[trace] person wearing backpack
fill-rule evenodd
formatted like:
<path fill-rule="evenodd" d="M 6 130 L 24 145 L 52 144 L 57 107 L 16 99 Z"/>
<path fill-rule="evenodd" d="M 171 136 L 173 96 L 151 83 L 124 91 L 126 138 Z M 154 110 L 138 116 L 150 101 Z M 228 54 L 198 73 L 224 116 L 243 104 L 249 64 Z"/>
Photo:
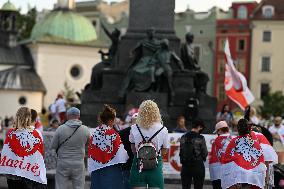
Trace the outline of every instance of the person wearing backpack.
<path fill-rule="evenodd" d="M 169 147 L 168 136 L 168 132 L 167 128 L 163 126 L 159 109 L 156 103 L 150 100 L 145 100 L 147 101 L 143 101 L 139 108 L 137 120 L 137 124 L 133 125 L 130 132 L 129 139 L 133 153 L 134 153 L 134 157 L 130 174 L 130 184 L 134 189 L 147 187 L 151 188 L 155 188 L 164 189 L 164 181 L 162 169 L 162 155 L 166 154 Z"/>
<path fill-rule="evenodd" d="M 180 144 L 180 161 L 182 165 L 181 174 L 182 185 L 182 189 L 187 189 L 191 187 L 192 179 L 194 183 L 194 189 L 202 189 L 203 187 L 204 180 L 205 176 L 205 168 L 204 163 L 206 160 L 208 153 L 204 136 L 201 135 L 201 134 L 205 127 L 203 122 L 200 120 L 196 120 L 193 125 L 191 131 L 190 131 L 181 137 Z"/>

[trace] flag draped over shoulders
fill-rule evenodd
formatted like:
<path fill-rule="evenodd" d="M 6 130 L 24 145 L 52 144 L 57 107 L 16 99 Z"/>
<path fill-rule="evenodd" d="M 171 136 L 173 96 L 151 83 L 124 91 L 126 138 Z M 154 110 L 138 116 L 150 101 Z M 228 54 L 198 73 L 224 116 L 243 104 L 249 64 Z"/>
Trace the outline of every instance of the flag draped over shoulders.
<path fill-rule="evenodd" d="M 211 152 L 209 155 L 209 165 L 210 179 L 212 180 L 216 180 L 221 179 L 221 158 L 224 154 L 227 147 L 227 146 L 232 138 L 233 137 L 229 134 L 224 134 L 226 135 L 221 135 L 216 138 L 212 144 Z"/>
<path fill-rule="evenodd" d="M 255 136 L 258 140 L 263 151 L 264 159 L 264 161 L 276 163 L 278 163 L 278 156 L 273 148 L 265 136 L 262 133 L 254 132 L 255 131 L 251 132 L 251 135 L 255 135 Z"/>
<path fill-rule="evenodd" d="M 44 184 L 47 184 L 46 173 L 46 169 L 43 156 L 44 152 L 43 138 L 40 132 L 35 129 L 26 129 L 18 130 L 12 129 L 8 131 L 1 154 L 0 165 L 0 174 L 5 174 L 17 176 L 26 178 L 33 181 Z"/>
<path fill-rule="evenodd" d="M 106 125 L 102 125 L 94 129 L 90 129 L 90 140 L 88 148 L 88 170 L 90 173 L 93 171 L 109 166 L 122 163 L 126 163 L 128 159 L 128 155 L 121 141 L 121 139 L 119 135 L 114 129 L 109 127 Z"/>
<path fill-rule="evenodd" d="M 236 184 L 241 183 L 245 183 L 257 186 L 264 189 L 266 172 L 266 167 L 264 161 L 264 156 L 263 151 L 259 142 L 255 134 L 246 134 L 248 135 L 240 136 L 236 137 L 230 141 L 224 155 L 221 159 L 222 167 L 222 174 L 221 178 L 222 188 L 228 188 Z"/>

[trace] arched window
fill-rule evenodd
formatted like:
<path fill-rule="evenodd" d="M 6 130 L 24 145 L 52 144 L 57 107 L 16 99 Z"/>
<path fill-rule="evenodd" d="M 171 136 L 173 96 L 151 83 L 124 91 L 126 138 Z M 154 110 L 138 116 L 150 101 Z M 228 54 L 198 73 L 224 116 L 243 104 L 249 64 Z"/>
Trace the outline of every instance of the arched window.
<path fill-rule="evenodd" d="M 80 79 L 82 75 L 82 67 L 78 65 L 73 65 L 75 66 L 72 66 L 70 70 L 70 74 L 73 79 Z"/>
<path fill-rule="evenodd" d="M 240 19 L 247 19 L 248 17 L 248 12 L 246 7 L 242 5 L 242 7 L 241 5 L 238 9 L 237 18 Z"/>
<path fill-rule="evenodd" d="M 274 15 L 274 7 L 270 5 L 266 5 L 268 6 L 264 6 L 262 9 L 262 13 L 264 18 L 272 18 Z"/>
<path fill-rule="evenodd" d="M 22 105 L 26 105 L 27 101 L 27 100 L 25 96 L 21 96 L 18 100 L 19 104 Z"/>

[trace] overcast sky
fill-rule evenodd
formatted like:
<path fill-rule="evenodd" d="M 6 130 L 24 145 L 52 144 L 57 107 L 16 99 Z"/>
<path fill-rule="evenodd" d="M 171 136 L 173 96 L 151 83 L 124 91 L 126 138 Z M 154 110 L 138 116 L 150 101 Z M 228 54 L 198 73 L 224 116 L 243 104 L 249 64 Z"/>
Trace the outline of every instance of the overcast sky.
<path fill-rule="evenodd" d="M 189 6 L 192 9 L 196 11 L 206 11 L 211 8 L 211 7 L 216 6 L 220 7 L 225 10 L 229 10 L 228 9 L 233 1 L 249 1 L 247 0 L 176 0 L 176 12 L 180 12 L 184 10 Z M 52 9 L 54 3 L 58 1 L 56 0 L 10 0 L 11 2 L 15 4 L 17 8 L 21 8 L 24 12 L 27 10 L 27 5 L 30 4 L 31 6 L 35 6 L 39 9 L 37 10 L 41 10 L 44 8 L 48 9 Z M 0 5 L 3 6 L 1 5 L 7 1 L 8 0 L 0 0 Z M 116 0 L 112 0 L 107 0 L 108 2 L 115 1 Z M 87 1 L 85 0 L 76 0 L 79 1 Z M 259 2 L 261 0 L 255 0 Z M 120 1 L 122 0 L 117 0 L 116 1 Z"/>

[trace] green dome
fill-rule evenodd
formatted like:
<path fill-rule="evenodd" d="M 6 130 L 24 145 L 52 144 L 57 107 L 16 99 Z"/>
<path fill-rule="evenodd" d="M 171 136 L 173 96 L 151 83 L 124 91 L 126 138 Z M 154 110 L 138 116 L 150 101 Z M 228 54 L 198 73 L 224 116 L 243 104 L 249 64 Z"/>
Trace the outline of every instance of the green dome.
<path fill-rule="evenodd" d="M 95 29 L 91 22 L 86 18 L 72 11 L 60 10 L 55 10 L 49 14 L 41 21 L 36 24 L 33 29 L 31 35 L 31 40 L 40 40 L 44 38 L 53 38 L 72 42 L 76 43 L 80 43 L 92 41 L 97 39 L 97 37 Z"/>
<path fill-rule="evenodd" d="M 18 11 L 14 4 L 13 4 L 9 1 L 7 2 L 2 6 L 1 10 L 10 11 Z"/>

